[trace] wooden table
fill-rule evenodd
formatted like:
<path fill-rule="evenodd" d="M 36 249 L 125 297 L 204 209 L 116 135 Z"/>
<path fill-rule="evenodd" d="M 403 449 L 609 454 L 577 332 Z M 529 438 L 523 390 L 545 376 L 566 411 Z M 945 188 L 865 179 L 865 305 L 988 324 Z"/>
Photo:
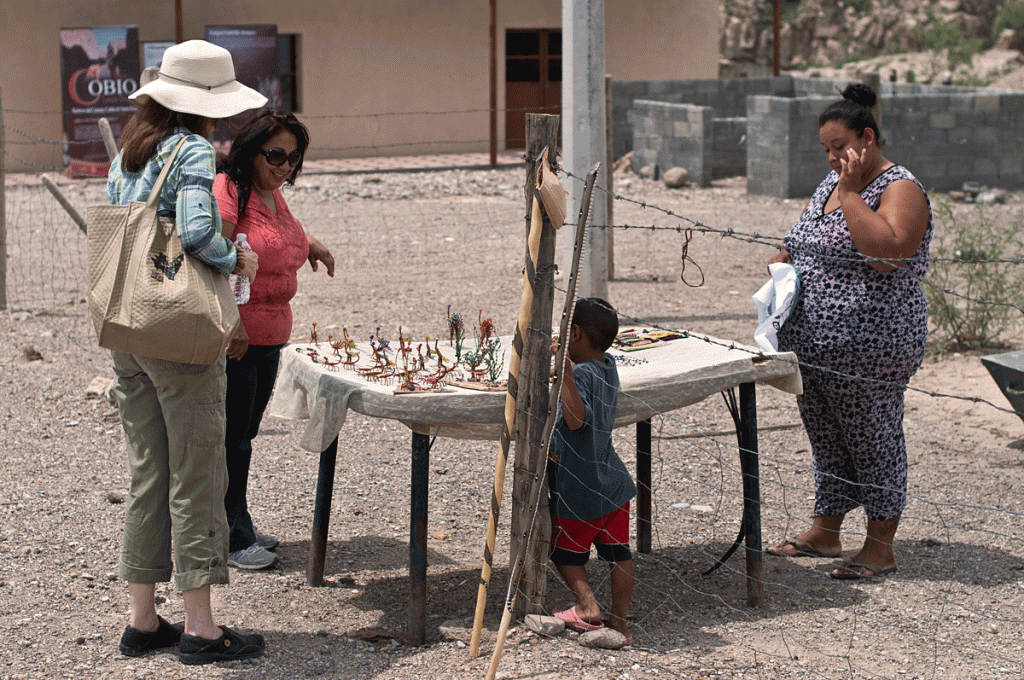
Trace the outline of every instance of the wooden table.
<path fill-rule="evenodd" d="M 408 644 L 419 645 L 425 642 L 429 456 L 433 437 L 493 440 L 498 446 L 506 393 L 455 388 L 445 393 L 394 394 L 394 386 L 370 383 L 351 370 L 337 370 L 311 360 L 309 350 L 336 360 L 328 343 L 285 346 L 270 412 L 275 416 L 308 419 L 300 445 L 320 457 L 307 578 L 311 586 L 322 585 L 339 435 L 348 409 L 372 417 L 396 419 L 412 430 L 410 521 L 410 594 Z M 739 537 L 724 559 L 744 540 L 746 546 L 748 603 L 759 605 L 763 592 L 755 383 L 765 383 L 791 393 L 800 393 L 801 385 L 796 357 L 791 353 L 764 356 L 755 348 L 703 336 L 692 336 L 626 355 L 646 363 L 619 367 L 621 388 L 616 427 L 636 424 L 637 452 L 637 550 L 645 554 L 651 550 L 651 417 L 696 403 L 709 396 L 739 388 L 738 400 L 733 396 L 731 409 L 737 428 L 745 502 Z"/>

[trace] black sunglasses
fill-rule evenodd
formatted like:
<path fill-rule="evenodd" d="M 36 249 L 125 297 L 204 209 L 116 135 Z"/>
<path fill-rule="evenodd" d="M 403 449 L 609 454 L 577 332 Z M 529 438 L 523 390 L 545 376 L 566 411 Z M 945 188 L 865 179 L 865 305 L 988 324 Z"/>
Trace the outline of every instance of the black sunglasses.
<path fill-rule="evenodd" d="M 287 161 L 293 168 L 303 159 L 303 153 L 298 150 L 288 154 L 282 149 L 276 147 L 269 150 L 260 149 L 259 153 L 263 155 L 269 164 L 273 166 L 282 166 Z"/>

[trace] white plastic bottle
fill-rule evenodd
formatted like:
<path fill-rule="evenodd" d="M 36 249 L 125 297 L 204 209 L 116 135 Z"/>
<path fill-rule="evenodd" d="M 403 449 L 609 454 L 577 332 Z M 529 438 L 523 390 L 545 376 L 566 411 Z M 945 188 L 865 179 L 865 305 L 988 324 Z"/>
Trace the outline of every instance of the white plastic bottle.
<path fill-rule="evenodd" d="M 248 276 L 232 275 L 232 279 L 231 283 L 237 305 L 241 305 L 245 304 L 249 301 L 250 293 L 250 280 Z M 244 232 L 237 235 L 236 246 L 240 251 L 253 252 L 247 241 L 247 236 Z"/>

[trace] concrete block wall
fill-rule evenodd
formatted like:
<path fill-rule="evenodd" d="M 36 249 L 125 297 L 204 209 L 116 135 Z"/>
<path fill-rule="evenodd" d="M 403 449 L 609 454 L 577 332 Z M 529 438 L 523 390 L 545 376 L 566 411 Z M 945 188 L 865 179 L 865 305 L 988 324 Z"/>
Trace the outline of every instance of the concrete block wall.
<path fill-rule="evenodd" d="M 612 81 L 613 152 L 616 159 L 633 149 L 633 131 L 629 113 L 635 101 L 644 100 L 690 104 L 713 108 L 715 118 L 738 118 L 746 115 L 746 100 L 748 96 L 760 94 L 780 96 L 794 96 L 794 79 L 790 77 L 772 78 L 724 79 L 653 81 Z"/>
<path fill-rule="evenodd" d="M 637 168 L 653 163 L 664 169 L 676 165 L 688 168 L 695 183 L 747 173 L 748 192 L 783 197 L 808 197 L 828 171 L 818 136 L 816 117 L 831 103 L 839 99 L 839 91 L 848 82 L 786 76 L 778 78 L 612 82 L 615 159 L 633 149 Z M 930 190 L 947 191 L 970 181 L 1009 189 L 1024 188 L 1024 93 L 995 91 L 991 89 L 882 82 L 880 95 L 882 133 L 887 157 L 910 168 Z M 688 127 L 688 139 L 673 139 L 675 128 L 663 122 L 689 106 L 708 110 L 700 113 L 699 137 L 692 137 L 697 127 Z M 673 104 L 684 109 L 659 109 L 657 104 Z M 634 129 L 634 121 L 643 121 L 644 129 Z"/>
<path fill-rule="evenodd" d="M 712 108 L 706 107 L 637 99 L 633 104 L 631 116 L 633 139 L 634 165 L 638 168 L 654 164 L 662 171 L 677 166 L 688 169 L 690 182 L 703 187 L 710 186 L 712 177 L 710 160 L 713 141 Z"/>
<path fill-rule="evenodd" d="M 982 92 L 907 96 L 898 96 L 883 100 L 882 132 L 889 144 L 883 149 L 889 159 L 907 166 L 927 188 L 942 191 L 959 189 L 966 180 L 1007 189 L 1024 189 L 1024 93 L 987 90 Z"/>
<path fill-rule="evenodd" d="M 745 175 L 746 171 L 747 150 L 746 146 L 747 130 L 747 117 L 734 117 L 730 118 L 712 118 L 712 145 L 710 159 L 712 179 L 741 176 Z"/>
<path fill-rule="evenodd" d="M 966 180 L 1008 189 L 1024 188 L 1024 149 L 1020 142 L 1024 137 L 1024 93 L 981 90 L 964 92 L 955 88 L 949 93 L 932 88 L 914 93 L 881 97 L 881 127 L 886 157 L 909 168 L 929 190 L 946 191 L 960 188 Z M 793 98 L 754 96 L 748 100 L 747 131 L 747 192 L 784 198 L 809 196 L 829 171 L 818 137 L 817 118 L 835 97 Z"/>

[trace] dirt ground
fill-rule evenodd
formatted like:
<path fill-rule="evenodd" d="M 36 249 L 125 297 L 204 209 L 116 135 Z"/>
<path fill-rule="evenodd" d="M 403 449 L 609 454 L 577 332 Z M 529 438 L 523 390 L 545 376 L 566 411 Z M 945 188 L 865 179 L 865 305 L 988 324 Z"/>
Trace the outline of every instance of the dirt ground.
<path fill-rule="evenodd" d="M 171 652 L 133 660 L 119 655 L 116 644 L 126 621 L 127 594 L 116 572 L 128 476 L 116 407 L 85 391 L 94 378 L 112 378 L 109 357 L 97 347 L 86 318 L 84 237 L 52 210 L 52 198 L 27 185 L 8 188 L 9 272 L 16 293 L 0 320 L 0 630 L 0 680 L 134 678 L 485 678 L 508 578 L 508 496 L 506 492 L 481 657 L 472 660 L 466 647 L 476 594 L 497 443 L 438 439 L 431 453 L 427 645 L 404 646 L 408 602 L 409 432 L 401 423 L 351 414 L 341 434 L 324 588 L 309 588 L 305 578 L 318 459 L 297 446 L 303 423 L 267 417 L 255 446 L 249 501 L 259 528 L 280 538 L 281 566 L 263 574 L 232 571 L 232 585 L 214 589 L 215 609 L 221 622 L 268 637 L 267 655 L 259 660 L 198 668 L 184 667 Z M 973 352 L 929 357 L 906 396 L 911 499 L 897 538 L 898 575 L 876 582 L 839 582 L 827 578 L 834 560 L 765 558 L 765 604 L 756 610 L 746 606 L 742 555 L 708 577 L 700 575 L 731 543 L 737 531 L 742 498 L 733 424 L 720 397 L 654 419 L 654 546 L 636 557 L 638 580 L 632 611 L 635 645 L 617 652 L 581 648 L 572 634 L 542 639 L 514 621 L 498 667 L 497 678 L 1019 678 L 1024 672 L 1024 457 L 1024 429 Z M 400 324 L 416 337 L 444 333 L 446 309 L 492 317 L 500 334 L 511 333 L 519 302 L 524 244 L 521 169 L 373 175 L 307 175 L 285 193 L 293 213 L 334 252 L 339 264 L 334 278 L 302 270 L 292 340 L 306 341 L 313 321 L 321 333 L 347 327 L 361 338 L 378 326 L 394 337 Z M 696 233 L 688 251 L 705 275 L 705 285 L 693 289 L 680 282 L 682 236 L 677 231 L 623 228 L 614 232 L 614 274 L 609 296 L 626 323 L 672 326 L 749 344 L 756 320 L 750 297 L 763 282 L 771 245 Z M 809 520 L 813 492 L 808 444 L 792 396 L 762 386 L 758 390 L 764 540 L 768 545 L 799 531 Z M 671 190 L 632 175 L 618 180 L 615 192 L 719 229 L 779 238 L 797 218 L 804 201 L 747 196 L 742 179 L 717 182 L 712 188 Z M 652 207 L 616 200 L 613 223 L 622 226 L 679 226 L 681 222 Z M 170 620 L 182 619 L 182 599 L 172 588 L 161 585 L 159 611 Z M 80 206 L 101 200 L 102 186 L 96 182 L 68 185 L 69 196 Z M 848 521 L 842 538 L 848 555 L 863 541 L 863 514 L 858 511 Z M 548 582 L 548 610 L 568 605 L 569 594 L 552 573 Z M 1009 204 L 990 208 L 999 220 L 1021 219 L 1022 196 L 1011 195 Z M 631 429 L 618 430 L 615 444 L 629 466 L 635 461 Z M 594 561 L 592 571 L 602 603 L 609 599 L 606 571 Z M 28 361 L 24 346 L 34 346 L 43 359 Z"/>

